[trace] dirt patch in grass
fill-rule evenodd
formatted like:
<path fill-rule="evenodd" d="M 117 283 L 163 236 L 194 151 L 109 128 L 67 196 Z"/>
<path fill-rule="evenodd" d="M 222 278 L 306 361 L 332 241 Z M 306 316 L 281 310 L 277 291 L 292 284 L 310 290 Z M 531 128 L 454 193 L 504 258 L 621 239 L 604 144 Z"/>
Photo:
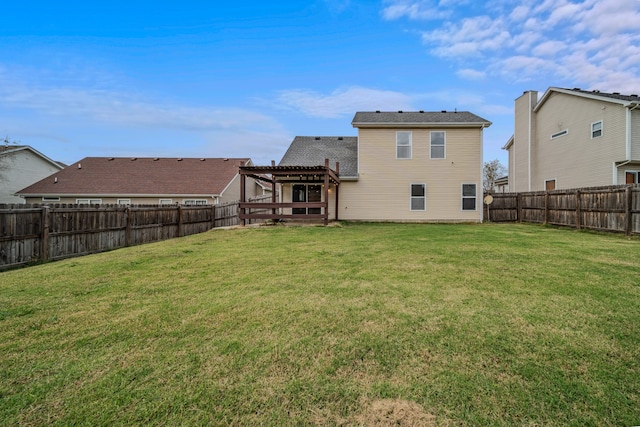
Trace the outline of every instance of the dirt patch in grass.
<path fill-rule="evenodd" d="M 364 413 L 360 415 L 357 424 L 362 426 L 371 427 L 404 426 L 421 426 L 428 427 L 437 425 L 435 416 L 425 411 L 421 406 L 414 402 L 405 400 L 395 399 L 383 399 L 374 401 L 366 408 Z"/>

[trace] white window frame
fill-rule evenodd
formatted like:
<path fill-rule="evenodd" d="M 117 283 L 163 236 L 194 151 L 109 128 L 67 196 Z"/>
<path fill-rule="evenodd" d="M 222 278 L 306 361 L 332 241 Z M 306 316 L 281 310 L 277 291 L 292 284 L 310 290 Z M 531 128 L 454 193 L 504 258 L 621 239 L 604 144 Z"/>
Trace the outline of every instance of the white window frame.
<path fill-rule="evenodd" d="M 131 205 L 131 199 L 117 199 L 117 204 L 120 205 Z"/>
<path fill-rule="evenodd" d="M 461 211 L 469 211 L 473 212 L 478 210 L 478 187 L 477 183 L 461 183 Z M 465 186 L 470 186 L 468 185 L 473 185 L 475 189 L 474 196 L 465 195 Z M 469 200 L 474 199 L 474 209 L 466 209 L 464 204 L 465 200 Z"/>
<path fill-rule="evenodd" d="M 49 197 L 43 196 L 42 199 L 43 202 L 53 202 L 60 201 L 60 197 L 59 196 L 55 197 Z"/>
<path fill-rule="evenodd" d="M 412 131 L 396 131 L 396 159 L 401 160 L 408 160 L 412 159 Z M 400 148 L 408 148 L 408 157 L 400 157 L 399 152 Z M 400 144 L 399 138 L 401 134 L 408 135 L 408 144 L 404 143 Z"/>
<path fill-rule="evenodd" d="M 550 138 L 552 140 L 560 138 L 569 134 L 568 129 L 564 129 L 551 135 Z"/>
<path fill-rule="evenodd" d="M 426 189 L 426 184 L 424 183 L 411 183 L 410 186 L 410 211 L 426 211 L 426 198 L 427 194 Z M 413 196 L 413 187 L 415 186 L 421 186 L 424 194 L 421 196 Z M 414 209 L 413 202 L 415 200 L 419 200 L 422 199 L 423 201 L 423 208 L 421 209 Z"/>
<path fill-rule="evenodd" d="M 446 159 L 446 131 L 431 131 L 430 134 L 430 149 L 429 153 L 430 155 L 430 159 L 435 159 L 437 160 Z M 441 146 L 440 144 L 434 145 L 433 140 L 433 135 L 439 133 L 443 134 L 443 143 Z M 433 149 L 437 147 L 442 147 L 443 149 L 442 157 L 434 157 L 433 154 Z"/>
<path fill-rule="evenodd" d="M 173 203 L 172 199 L 159 199 L 159 205 L 169 205 L 173 204 Z"/>
<path fill-rule="evenodd" d="M 602 137 L 603 133 L 603 120 L 601 120 L 591 123 L 591 139 Z M 600 125 L 599 129 L 594 129 L 595 124 L 596 125 L 598 124 Z M 593 135 L 599 131 L 599 135 Z"/>
<path fill-rule="evenodd" d="M 102 204 L 102 199 L 97 199 L 86 198 L 82 199 L 76 199 L 76 204 L 94 205 L 98 205 Z"/>
<path fill-rule="evenodd" d="M 183 199 L 182 203 L 183 205 L 192 206 L 203 206 L 208 204 L 207 200 L 205 199 Z"/>

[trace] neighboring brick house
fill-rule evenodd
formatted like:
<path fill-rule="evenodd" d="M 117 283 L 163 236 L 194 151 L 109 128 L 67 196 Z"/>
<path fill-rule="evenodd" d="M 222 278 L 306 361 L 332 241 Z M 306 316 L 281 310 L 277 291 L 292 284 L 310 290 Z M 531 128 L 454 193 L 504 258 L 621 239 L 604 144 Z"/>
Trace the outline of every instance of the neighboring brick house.
<path fill-rule="evenodd" d="M 52 175 L 17 192 L 28 203 L 116 204 L 184 204 L 207 205 L 228 202 L 238 200 L 240 194 L 238 170 L 239 166 L 252 165 L 250 158 L 133 158 L 111 157 L 87 157 Z M 264 194 L 264 187 L 251 180 L 252 185 L 247 186 L 248 196 L 252 197 Z"/>
<path fill-rule="evenodd" d="M 427 222 L 482 222 L 482 160 L 483 129 L 491 125 L 489 121 L 468 112 L 381 112 L 357 112 L 351 124 L 358 129 L 358 137 L 296 137 L 277 167 L 241 167 L 241 174 L 269 173 L 282 188 L 279 213 L 268 217 L 302 219 L 305 215 L 318 217 L 324 213 L 326 218 L 363 221 Z M 311 203 L 314 207 L 291 206 L 296 203 Z"/>
<path fill-rule="evenodd" d="M 19 190 L 56 172 L 64 169 L 64 164 L 55 161 L 44 155 L 30 146 L 24 145 L 0 145 L 0 203 L 5 204 L 24 203 L 24 199 L 14 195 Z"/>
<path fill-rule="evenodd" d="M 537 91 L 528 91 L 515 100 L 515 127 L 513 135 L 503 148 L 509 152 L 509 191 L 520 192 L 640 183 L 640 98 L 637 94 L 625 95 L 618 93 L 606 93 L 595 90 L 591 91 L 550 87 L 539 100 Z"/>

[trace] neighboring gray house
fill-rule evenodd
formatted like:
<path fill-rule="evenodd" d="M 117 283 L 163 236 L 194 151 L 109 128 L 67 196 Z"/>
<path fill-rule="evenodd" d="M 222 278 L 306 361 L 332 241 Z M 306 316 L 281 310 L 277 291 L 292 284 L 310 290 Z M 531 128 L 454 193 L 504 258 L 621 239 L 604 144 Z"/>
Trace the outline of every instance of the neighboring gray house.
<path fill-rule="evenodd" d="M 21 204 L 25 203 L 25 199 L 14 195 L 17 191 L 43 179 L 52 174 L 64 169 L 64 165 L 51 159 L 29 146 L 25 145 L 0 145 L 0 203 L 5 204 Z"/>
<path fill-rule="evenodd" d="M 640 97 L 636 94 L 607 93 L 596 90 L 588 91 L 577 88 L 571 89 L 550 87 L 539 100 L 537 91 L 527 91 L 515 100 L 515 125 L 514 134 L 503 148 L 509 152 L 508 181 L 509 192 L 521 192 L 640 183 Z"/>

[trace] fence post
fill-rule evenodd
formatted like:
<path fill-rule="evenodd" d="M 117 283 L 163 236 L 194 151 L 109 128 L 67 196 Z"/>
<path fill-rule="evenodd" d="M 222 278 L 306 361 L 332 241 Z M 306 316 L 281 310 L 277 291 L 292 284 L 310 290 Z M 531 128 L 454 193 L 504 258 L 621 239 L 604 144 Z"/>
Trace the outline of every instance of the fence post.
<path fill-rule="evenodd" d="M 125 246 L 127 247 L 131 245 L 131 237 L 132 232 L 131 217 L 130 212 L 131 214 L 130 208 L 128 205 L 125 209 L 124 215 L 125 229 Z"/>
<path fill-rule="evenodd" d="M 49 219 L 49 210 L 48 206 L 43 206 L 41 210 L 42 220 L 41 240 L 40 255 L 41 262 L 48 261 L 49 257 L 49 226 L 50 228 Z"/>
<path fill-rule="evenodd" d="M 576 229 L 579 230 L 581 229 L 581 194 L 580 190 L 576 190 Z"/>
<path fill-rule="evenodd" d="M 212 216 L 211 229 L 215 228 L 216 226 L 216 205 L 214 205 L 216 204 L 212 205 Z"/>
<path fill-rule="evenodd" d="M 516 221 L 520 223 L 522 222 L 522 218 L 521 207 L 522 204 L 521 199 L 522 196 L 521 193 L 517 193 L 516 198 Z"/>
<path fill-rule="evenodd" d="M 178 225 L 177 223 L 178 231 L 178 237 L 182 237 L 184 236 L 183 225 L 183 212 L 182 205 L 178 205 Z"/>
<path fill-rule="evenodd" d="M 544 208 L 545 208 L 544 213 L 544 222 L 542 222 L 546 225 L 548 223 L 549 207 L 549 200 L 550 194 L 549 196 L 549 191 L 545 191 L 545 196 L 544 201 L 545 205 Z"/>
<path fill-rule="evenodd" d="M 629 237 L 632 233 L 632 201 L 633 203 L 632 195 L 632 188 L 629 184 L 625 190 L 626 201 L 625 204 L 625 234 Z"/>

